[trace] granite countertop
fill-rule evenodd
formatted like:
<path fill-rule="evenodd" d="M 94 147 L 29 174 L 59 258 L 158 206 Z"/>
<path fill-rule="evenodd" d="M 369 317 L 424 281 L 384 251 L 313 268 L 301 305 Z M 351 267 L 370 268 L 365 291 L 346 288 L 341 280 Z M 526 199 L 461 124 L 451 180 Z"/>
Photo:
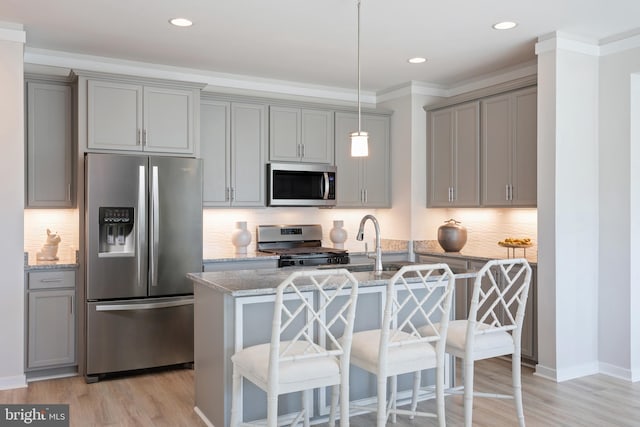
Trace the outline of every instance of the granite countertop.
<path fill-rule="evenodd" d="M 190 273 L 186 276 L 196 283 L 235 297 L 275 294 L 277 286 L 287 278 L 293 271 L 300 270 L 300 268 L 278 268 L 274 269 L 244 270 L 215 272 Z M 360 287 L 373 286 L 384 286 L 395 272 L 391 271 L 386 271 L 377 277 L 373 272 L 352 272 Z M 475 278 L 476 272 L 468 271 L 454 274 L 456 279 Z M 310 285 L 309 290 L 314 289 Z M 301 290 L 305 290 L 304 285 Z"/>
<path fill-rule="evenodd" d="M 414 253 L 420 255 L 424 255 L 445 256 L 453 258 L 457 258 L 472 259 L 480 261 L 488 261 L 492 259 L 503 259 L 512 257 L 512 249 L 507 250 L 507 248 L 496 245 L 495 249 L 464 249 L 459 252 L 445 252 L 436 240 L 424 240 L 422 241 L 414 241 Z M 518 248 L 515 251 L 515 257 L 524 257 L 532 265 L 537 265 L 537 247 L 534 246 L 525 250 Z"/>
<path fill-rule="evenodd" d="M 77 250 L 75 259 L 61 257 L 57 260 L 47 261 L 38 261 L 34 256 L 32 260 L 27 252 L 24 253 L 24 267 L 25 271 L 51 270 L 64 269 L 77 269 L 79 266 L 78 257 Z"/>

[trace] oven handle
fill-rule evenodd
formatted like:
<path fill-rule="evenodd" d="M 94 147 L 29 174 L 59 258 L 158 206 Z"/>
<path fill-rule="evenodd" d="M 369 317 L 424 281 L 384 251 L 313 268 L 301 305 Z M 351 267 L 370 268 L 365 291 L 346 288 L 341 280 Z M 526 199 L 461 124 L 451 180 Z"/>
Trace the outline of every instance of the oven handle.
<path fill-rule="evenodd" d="M 323 198 L 324 200 L 328 200 L 329 196 L 330 183 L 329 178 L 329 173 L 324 171 L 323 176 L 324 187 L 323 190 Z"/>

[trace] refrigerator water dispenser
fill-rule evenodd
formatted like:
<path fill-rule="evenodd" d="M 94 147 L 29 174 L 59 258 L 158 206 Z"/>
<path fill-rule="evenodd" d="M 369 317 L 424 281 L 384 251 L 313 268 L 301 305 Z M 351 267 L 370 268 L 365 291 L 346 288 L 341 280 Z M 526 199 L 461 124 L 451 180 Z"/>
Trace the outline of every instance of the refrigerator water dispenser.
<path fill-rule="evenodd" d="M 135 242 L 134 231 L 135 227 L 134 218 L 134 207 L 99 207 L 99 246 L 98 257 L 132 257 L 136 254 L 134 252 Z"/>

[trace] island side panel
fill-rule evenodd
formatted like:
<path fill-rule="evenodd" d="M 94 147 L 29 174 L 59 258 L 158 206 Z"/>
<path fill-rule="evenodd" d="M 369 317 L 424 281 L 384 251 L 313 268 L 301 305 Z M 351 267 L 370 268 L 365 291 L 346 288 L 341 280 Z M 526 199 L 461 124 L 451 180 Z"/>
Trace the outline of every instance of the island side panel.
<path fill-rule="evenodd" d="M 233 353 L 234 319 L 234 309 L 233 298 L 228 295 L 210 288 L 194 281 L 194 294 L 195 298 L 194 315 L 194 332 L 195 336 L 194 351 L 195 377 L 195 405 L 208 422 L 217 427 L 228 426 L 231 402 L 232 367 L 230 359 Z"/>

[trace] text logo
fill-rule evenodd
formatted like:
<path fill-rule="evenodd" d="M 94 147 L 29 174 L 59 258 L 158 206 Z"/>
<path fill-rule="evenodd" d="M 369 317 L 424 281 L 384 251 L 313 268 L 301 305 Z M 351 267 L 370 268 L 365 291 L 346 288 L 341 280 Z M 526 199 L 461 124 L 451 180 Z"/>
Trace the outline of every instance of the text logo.
<path fill-rule="evenodd" d="M 0 427 L 21 426 L 54 427 L 69 427 L 69 405 L 65 404 L 54 404 L 50 405 L 40 404 L 14 404 L 12 405 L 0 405 Z"/>

